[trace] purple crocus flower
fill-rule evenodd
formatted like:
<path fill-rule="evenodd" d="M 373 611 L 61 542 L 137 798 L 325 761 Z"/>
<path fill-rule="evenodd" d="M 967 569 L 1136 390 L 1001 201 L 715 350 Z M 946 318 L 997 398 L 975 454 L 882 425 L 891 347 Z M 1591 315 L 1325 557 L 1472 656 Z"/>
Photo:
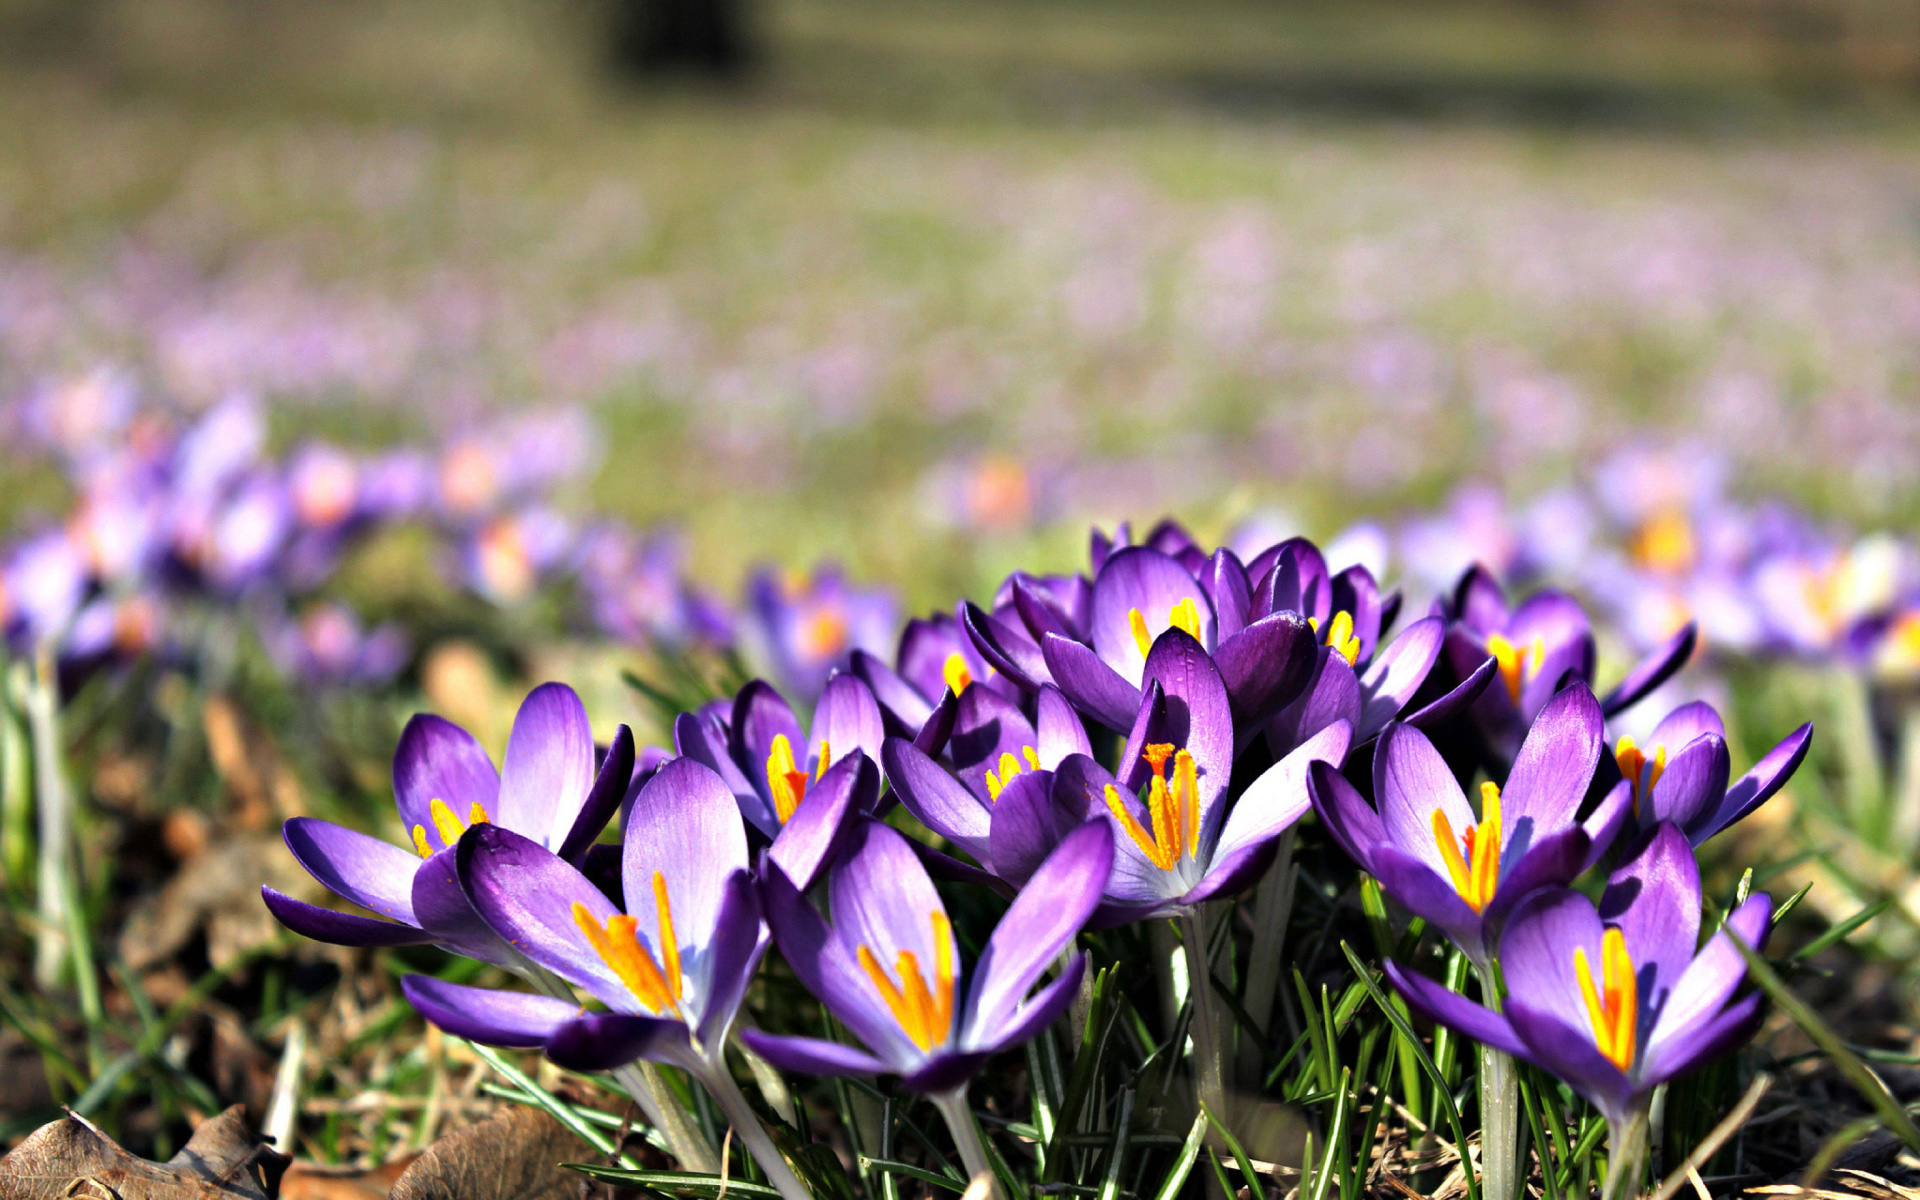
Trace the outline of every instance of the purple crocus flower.
<path fill-rule="evenodd" d="M 1711 705 L 1699 700 L 1674 709 L 1658 723 L 1642 745 L 1627 735 L 1617 739 L 1612 756 L 1631 791 L 1631 824 L 1644 831 L 1662 822 L 1673 822 L 1695 847 L 1760 807 L 1793 775 L 1807 754 L 1812 734 L 1812 723 L 1804 724 L 1772 748 L 1748 773 L 1729 787 L 1730 758 L 1721 718 Z"/>
<path fill-rule="evenodd" d="M 1447 764 L 1424 734 L 1403 722 L 1392 724 L 1381 734 L 1372 764 L 1377 811 L 1331 766 L 1314 765 L 1309 776 L 1312 803 L 1341 847 L 1403 906 L 1439 927 L 1484 970 L 1503 920 L 1524 896 L 1543 887 L 1567 883 L 1595 863 L 1610 844 L 1627 815 L 1631 790 L 1622 780 L 1584 822 L 1577 818 L 1604 744 L 1601 708 L 1584 684 L 1575 683 L 1549 700 L 1522 744 L 1505 785 L 1482 783 L 1480 813 L 1474 813 Z"/>
<path fill-rule="evenodd" d="M 416 714 L 403 733 L 394 758 L 395 799 L 410 844 L 404 848 L 317 818 L 297 817 L 286 822 L 282 835 L 300 865 L 337 895 L 387 919 L 348 914 L 299 902 L 270 888 L 262 888 L 266 905 L 284 925 L 315 940 L 354 947 L 437 943 L 457 953 L 514 968 L 524 965 L 523 956 L 479 921 L 462 893 L 456 871 L 455 848 L 469 826 L 490 823 L 525 837 L 570 862 L 580 862 L 622 800 L 633 772 L 634 748 L 630 730 L 621 725 L 596 771 L 595 749 L 584 706 L 569 686 L 550 682 L 533 690 L 521 705 L 510 734 L 503 768 L 498 772 L 480 744 L 466 731 L 436 715 Z"/>
<path fill-rule="evenodd" d="M 1612 1126 L 1617 1156 L 1629 1122 L 1644 1115 L 1654 1088 L 1724 1053 L 1751 1035 L 1760 1017 L 1762 998 L 1757 992 L 1735 999 L 1746 967 L 1728 932 L 1757 950 L 1768 935 L 1771 903 L 1765 893 L 1752 896 L 1729 916 L 1726 928 L 1699 948 L 1701 893 L 1698 870 L 1685 834 L 1671 823 L 1661 823 L 1640 852 L 1614 872 L 1598 908 L 1584 896 L 1563 887 L 1535 891 L 1517 906 L 1500 940 L 1499 954 L 1507 995 L 1498 1014 L 1391 962 L 1385 971 L 1413 1008 L 1469 1037 L 1531 1062 L 1561 1078 L 1597 1107 Z"/>
<path fill-rule="evenodd" d="M 846 667 L 850 651 L 857 648 L 878 654 L 892 643 L 897 625 L 897 601 L 887 590 L 851 587 L 838 567 L 828 563 L 817 568 L 811 576 L 782 577 L 769 569 L 757 570 L 749 580 L 741 632 L 753 651 L 788 691 L 811 700 L 834 670 Z"/>
<path fill-rule="evenodd" d="M 1076 956 L 1060 976 L 1029 998 L 1028 993 L 1071 942 L 1097 904 L 1112 864 L 1113 838 L 1104 824 L 1088 823 L 1069 834 L 1032 876 L 988 940 L 970 980 L 962 967 L 947 912 L 920 860 L 900 833 L 875 821 L 862 822 L 828 881 L 834 924 L 828 925 L 778 867 L 765 873 L 763 906 L 783 956 L 805 984 L 865 1047 L 747 1030 L 741 1037 L 757 1053 L 783 1069 L 823 1075 L 896 1073 L 909 1090 L 946 1094 L 961 1090 L 992 1055 L 1031 1038 L 1052 1023 L 1072 1000 L 1085 968 L 1085 955 Z"/>
<path fill-rule="evenodd" d="M 960 694 L 944 763 L 903 737 L 888 737 L 882 752 L 888 776 L 903 806 L 930 829 L 961 848 L 995 876 L 1018 887 L 1083 815 L 1058 809 L 1051 796 L 1053 772 L 1070 755 L 1090 756 L 1092 750 L 1080 717 L 1057 689 L 1044 685 L 1036 700 L 1036 719 L 1031 723 L 1016 704 L 985 686 L 973 686 Z"/>
<path fill-rule="evenodd" d="M 1366 745 L 1401 714 L 1426 681 L 1442 650 L 1446 623 L 1439 617 L 1427 617 L 1415 622 L 1391 641 L 1372 662 L 1364 662 L 1331 644 L 1320 647 L 1315 670 L 1304 692 L 1270 721 L 1265 732 L 1274 755 L 1283 757 L 1337 720 L 1345 720 L 1352 729 L 1354 746 Z M 1490 657 L 1455 686 L 1403 719 L 1422 729 L 1435 729 L 1471 704 L 1488 688 L 1497 668 Z"/>
<path fill-rule="evenodd" d="M 884 735 L 880 710 L 869 688 L 854 675 L 835 673 L 822 691 L 805 738 L 791 707 L 771 685 L 755 679 L 737 693 L 726 718 L 716 705 L 677 717 L 673 731 L 678 752 L 710 768 L 727 784 L 747 822 L 769 841 L 777 842 L 796 819 L 806 828 L 826 812 L 806 803 L 831 768 L 855 755 L 878 763 Z M 869 812 L 877 798 L 877 782 L 874 796 L 864 799 Z"/>
<path fill-rule="evenodd" d="M 1579 602 L 1559 591 L 1540 591 L 1510 608 L 1504 590 L 1485 569 L 1476 565 L 1462 576 L 1450 601 L 1441 606 L 1450 620 L 1445 653 L 1457 677 L 1466 678 L 1490 657 L 1495 661 L 1500 687 L 1486 687 L 1469 711 L 1481 737 L 1488 767 L 1497 778 L 1503 775 L 1531 721 L 1570 678 L 1592 686 L 1595 666 L 1595 646 L 1589 618 Z M 1634 666 L 1600 703 L 1609 716 L 1632 707 L 1687 663 L 1697 640 L 1697 627 L 1690 622 Z"/>
<path fill-rule="evenodd" d="M 1345 720 L 1335 720 L 1257 778 L 1229 809 L 1226 798 L 1234 757 L 1234 729 L 1226 688 L 1211 658 L 1182 630 L 1163 632 L 1147 658 L 1143 700 L 1120 756 L 1122 774 L 1117 778 L 1084 753 L 1067 757 L 1054 773 L 1053 800 L 1056 811 L 1113 825 L 1116 857 L 1097 922 L 1104 925 L 1192 913 L 1204 900 L 1232 894 L 1252 884 L 1271 863 L 1280 836 L 1307 808 L 1306 773 L 1311 762 L 1337 767 L 1344 758 L 1352 730 Z"/>
<path fill-rule="evenodd" d="M 894 668 L 864 650 L 856 649 L 851 653 L 851 671 L 869 685 L 879 703 L 889 736 L 915 737 L 934 716 L 947 692 L 959 697 L 976 683 L 992 688 L 1011 699 L 1018 699 L 1022 689 L 995 670 L 980 654 L 958 619 L 943 613 L 909 620 L 901 636 Z"/>

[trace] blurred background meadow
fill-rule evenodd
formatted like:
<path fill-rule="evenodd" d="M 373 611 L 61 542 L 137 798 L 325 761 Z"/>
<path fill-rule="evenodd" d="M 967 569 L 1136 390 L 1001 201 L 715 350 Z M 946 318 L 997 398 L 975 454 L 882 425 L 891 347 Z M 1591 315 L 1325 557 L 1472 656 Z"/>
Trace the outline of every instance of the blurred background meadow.
<path fill-rule="evenodd" d="M 1910 1075 L 1920 802 L 1920 553 L 1920 9 L 1898 0 L 753 0 L 681 4 L 682 28 L 610 0 L 5 0 L 0 5 L 0 600 L 11 646 L 0 857 L 10 914 L 0 925 L 0 1128 L 11 1141 L 71 1103 L 141 1150 L 172 1152 L 196 1117 L 237 1099 L 268 1112 L 290 1060 L 305 1076 L 281 1142 L 318 1161 L 373 1162 L 426 1141 L 478 1086 L 398 1000 L 389 959 L 276 936 L 256 886 L 313 890 L 275 840 L 279 819 L 310 810 L 389 834 L 388 758 L 405 717 L 428 707 L 471 727 L 497 753 L 520 695 L 546 677 L 579 687 L 603 739 L 619 721 L 659 745 L 672 711 L 755 672 L 803 693 L 852 645 L 890 657 L 905 616 L 988 598 L 1008 570 L 1084 570 L 1088 527 L 1174 515 L 1210 540 L 1309 534 L 1403 589 L 1416 615 L 1474 560 L 1512 581 L 1572 586 L 1603 616 L 1602 661 L 1619 665 L 1695 618 L 1705 644 L 1668 699 L 1707 695 L 1728 710 L 1739 765 L 1809 716 L 1821 730 L 1811 766 L 1741 851 L 1830 922 L 1877 904 L 1839 981 L 1812 982 Z M 59 679 L 74 854 L 47 858 L 44 786 L 28 768 L 35 687 Z M 99 979 L 65 966 L 90 938 Z"/>

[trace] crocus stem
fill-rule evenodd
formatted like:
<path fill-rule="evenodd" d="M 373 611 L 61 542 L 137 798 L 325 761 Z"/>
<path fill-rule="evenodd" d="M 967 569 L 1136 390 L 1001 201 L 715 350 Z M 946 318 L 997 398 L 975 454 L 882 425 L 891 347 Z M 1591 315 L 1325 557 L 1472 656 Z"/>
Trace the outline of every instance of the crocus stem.
<path fill-rule="evenodd" d="M 1274 863 L 1255 890 L 1253 908 L 1253 939 L 1248 959 L 1243 991 L 1243 1004 L 1247 1015 L 1269 1043 L 1273 1036 L 1270 1020 L 1281 973 L 1280 964 L 1291 913 L 1296 875 L 1292 861 L 1296 832 L 1290 828 L 1281 836 Z M 1263 1041 L 1242 1032 L 1236 1067 L 1242 1084 L 1251 1087 L 1259 1083 L 1263 1066 Z"/>
<path fill-rule="evenodd" d="M 786 1200 L 811 1200 L 811 1195 L 776 1146 L 724 1064 L 720 1062 L 700 1071 L 699 1076 L 724 1113 L 733 1131 L 764 1171 L 768 1180 Z"/>
<path fill-rule="evenodd" d="M 952 1091 L 933 1094 L 931 1098 L 947 1124 L 961 1158 L 963 1166 L 970 1180 L 978 1179 L 984 1174 L 988 1180 L 988 1200 L 1002 1200 L 1002 1196 L 984 1145 L 977 1122 L 967 1101 L 965 1085 Z"/>
<path fill-rule="evenodd" d="M 1486 1045 L 1479 1046 L 1479 1079 L 1482 1173 L 1481 1188 L 1483 1200 L 1521 1200 L 1522 1133 L 1518 1065 L 1510 1055 Z M 1497 1011 L 1500 1003 L 1498 985 L 1491 968 L 1480 968 L 1483 1001 Z"/>
<path fill-rule="evenodd" d="M 68 890 L 65 886 L 70 815 L 60 754 L 57 715 L 57 698 L 47 678 L 50 656 L 42 653 L 28 685 L 24 706 L 30 731 L 33 757 L 38 846 L 37 879 L 37 928 L 33 979 L 43 993 L 56 988 L 68 953 L 66 909 Z"/>
<path fill-rule="evenodd" d="M 1622 1120 L 1609 1122 L 1609 1158 L 1603 1200 L 1624 1200 L 1637 1195 L 1647 1150 L 1650 1121 L 1646 1109 L 1640 1106 Z"/>
<path fill-rule="evenodd" d="M 1181 932 L 1186 955 L 1188 992 L 1191 1008 L 1191 1034 L 1194 1050 L 1194 1072 L 1197 1097 L 1222 1123 L 1228 1120 L 1223 1072 L 1222 1052 L 1216 1015 L 1205 921 L 1200 911 L 1195 909 L 1181 916 Z"/>

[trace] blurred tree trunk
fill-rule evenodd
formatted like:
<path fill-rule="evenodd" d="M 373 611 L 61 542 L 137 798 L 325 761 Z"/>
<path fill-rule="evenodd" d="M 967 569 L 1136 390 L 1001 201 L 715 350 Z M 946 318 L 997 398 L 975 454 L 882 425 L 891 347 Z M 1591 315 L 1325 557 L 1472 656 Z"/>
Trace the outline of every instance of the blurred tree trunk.
<path fill-rule="evenodd" d="M 746 10 L 749 0 L 612 0 L 612 48 L 615 66 L 623 72 L 637 75 L 673 71 L 691 71 L 714 76 L 735 76 L 748 66 L 753 57 Z"/>

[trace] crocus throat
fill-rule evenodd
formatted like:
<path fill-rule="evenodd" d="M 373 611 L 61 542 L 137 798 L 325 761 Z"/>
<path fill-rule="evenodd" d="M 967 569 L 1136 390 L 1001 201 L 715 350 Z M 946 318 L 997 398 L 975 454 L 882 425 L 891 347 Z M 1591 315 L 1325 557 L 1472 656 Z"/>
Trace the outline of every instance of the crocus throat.
<path fill-rule="evenodd" d="M 984 777 L 990 800 L 997 801 L 998 795 L 1012 779 L 1023 772 L 1022 761 L 1010 752 L 1002 752 L 996 770 L 989 770 Z M 1028 746 L 1022 748 L 1021 755 L 1025 760 L 1025 769 L 1040 770 L 1040 763 L 1036 747 Z"/>
<path fill-rule="evenodd" d="M 489 822 L 489 817 L 482 805 L 476 802 L 471 805 L 467 820 L 463 823 L 442 799 L 436 798 L 430 802 L 429 815 L 444 849 L 453 846 L 469 826 Z M 411 832 L 415 849 L 422 858 L 429 858 L 435 852 L 429 843 L 425 827 L 416 823 Z"/>
<path fill-rule="evenodd" d="M 798 639 L 799 648 L 808 658 L 821 659 L 831 657 L 846 646 L 848 639 L 848 625 L 846 619 L 837 609 L 830 607 L 819 607 L 802 624 Z"/>
<path fill-rule="evenodd" d="M 895 969 L 900 981 L 897 987 L 870 947 L 862 943 L 857 949 L 857 958 L 904 1032 L 924 1052 L 947 1040 L 951 1030 L 954 1007 L 954 962 L 950 924 L 945 913 L 936 909 L 930 915 L 934 946 L 933 981 L 930 988 L 913 950 L 897 951 Z"/>
<path fill-rule="evenodd" d="M 1601 951 L 1603 979 L 1597 987 L 1584 947 L 1575 947 L 1573 953 L 1575 969 L 1594 1034 L 1596 1045 L 1604 1057 L 1623 1072 L 1629 1070 L 1635 1058 L 1637 1046 L 1637 984 L 1633 964 L 1620 928 L 1608 926 L 1604 933 Z"/>
<path fill-rule="evenodd" d="M 1151 832 L 1143 828 L 1118 788 L 1110 783 L 1104 791 L 1108 808 L 1147 858 L 1162 870 L 1173 870 L 1184 853 L 1196 856 L 1199 827 L 1197 772 L 1192 756 L 1186 749 L 1177 750 L 1170 744 L 1150 744 L 1142 752 L 1153 773 L 1146 802 L 1152 826 Z M 1174 776 L 1171 782 L 1165 777 L 1168 758 L 1174 761 Z"/>
<path fill-rule="evenodd" d="M 973 681 L 971 673 L 963 653 L 954 650 L 943 660 L 942 677 L 946 686 L 956 697 L 962 694 Z"/>
<path fill-rule="evenodd" d="M 789 820 L 804 798 L 809 782 L 808 773 L 796 761 L 790 740 L 782 733 L 774 737 L 766 765 L 767 778 L 777 817 L 783 825 Z M 820 744 L 817 769 L 812 779 L 815 783 L 824 773 L 831 761 L 830 744 L 824 740 Z"/>
<path fill-rule="evenodd" d="M 1344 610 L 1335 614 L 1328 624 L 1323 641 L 1325 645 L 1343 656 L 1349 665 L 1355 662 L 1361 649 L 1361 643 L 1354 631 L 1354 622 L 1351 614 Z M 1321 631 L 1318 618 L 1309 617 L 1309 624 L 1317 632 Z"/>
<path fill-rule="evenodd" d="M 1676 510 L 1666 510 L 1650 518 L 1633 534 L 1630 550 L 1631 556 L 1637 565 L 1664 573 L 1679 573 L 1691 566 L 1695 557 L 1695 543 L 1691 524 L 1686 514 Z"/>
<path fill-rule="evenodd" d="M 1487 636 L 1487 649 L 1495 659 L 1500 676 L 1513 703 L 1519 704 L 1523 687 L 1529 678 L 1538 673 L 1545 656 L 1544 635 L 1536 635 L 1531 642 L 1523 646 L 1517 645 L 1502 634 L 1497 633 Z"/>
<path fill-rule="evenodd" d="M 1200 637 L 1201 623 L 1198 608 L 1193 598 L 1187 596 L 1172 606 L 1169 613 L 1168 626 L 1180 628 L 1198 641 Z M 1137 607 L 1129 610 L 1129 622 L 1135 643 L 1143 658 L 1147 656 L 1154 640 L 1143 614 Z"/>
<path fill-rule="evenodd" d="M 1651 757 L 1638 747 L 1631 736 L 1622 736 L 1617 743 L 1615 759 L 1623 777 L 1630 782 L 1632 790 L 1632 810 L 1638 817 L 1642 797 L 1649 794 L 1664 772 L 1667 764 L 1667 752 L 1664 744 L 1657 744 Z"/>
<path fill-rule="evenodd" d="M 685 996 L 679 949 L 671 915 L 667 886 L 662 874 L 656 870 L 653 879 L 659 937 L 665 969 L 636 935 L 637 921 L 633 916 L 619 912 L 609 917 L 603 928 L 586 906 L 576 901 L 571 908 L 572 917 L 599 958 L 612 970 L 634 997 L 655 1014 L 670 1012 L 679 1017 L 679 1000 Z"/>
<path fill-rule="evenodd" d="M 1498 885 L 1501 848 L 1501 800 L 1499 786 L 1490 781 L 1481 783 L 1482 807 L 1480 822 L 1467 827 L 1462 837 L 1457 840 L 1451 824 L 1443 809 L 1432 810 L 1431 825 L 1435 840 L 1457 893 L 1477 913 L 1483 912 L 1493 897 Z"/>

